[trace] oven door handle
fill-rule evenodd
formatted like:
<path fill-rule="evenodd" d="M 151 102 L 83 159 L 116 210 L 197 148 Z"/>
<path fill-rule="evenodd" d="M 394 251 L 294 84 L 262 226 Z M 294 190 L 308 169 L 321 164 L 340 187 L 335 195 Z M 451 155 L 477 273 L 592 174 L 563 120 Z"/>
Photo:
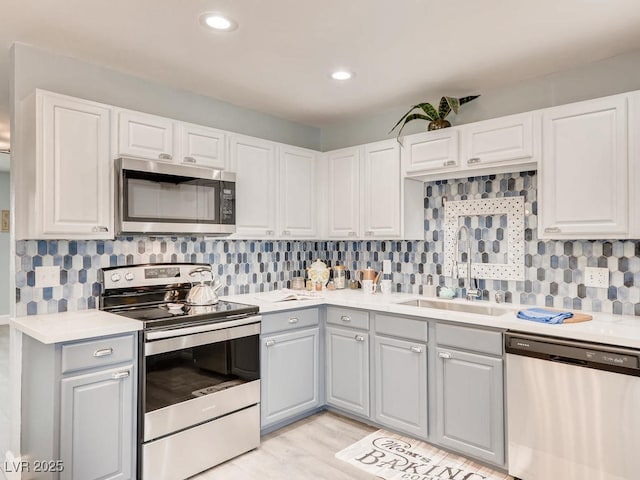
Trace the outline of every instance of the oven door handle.
<path fill-rule="evenodd" d="M 185 349 L 197 346 L 210 344 L 260 334 L 260 327 L 261 315 L 256 315 L 239 320 L 182 328 L 173 329 L 164 331 L 145 332 L 144 354 L 146 357 L 158 354 Z"/>

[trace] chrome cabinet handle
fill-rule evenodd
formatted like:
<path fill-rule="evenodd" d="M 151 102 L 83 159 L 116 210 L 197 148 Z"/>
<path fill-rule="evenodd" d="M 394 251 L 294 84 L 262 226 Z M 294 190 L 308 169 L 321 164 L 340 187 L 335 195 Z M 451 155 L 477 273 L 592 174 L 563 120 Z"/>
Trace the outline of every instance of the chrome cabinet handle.
<path fill-rule="evenodd" d="M 274 231 L 272 230 L 268 230 L 264 233 L 266 233 L 266 235 L 274 235 Z"/>
<path fill-rule="evenodd" d="M 113 348 L 107 348 L 103 349 L 95 350 L 93 354 L 94 357 L 101 357 L 111 355 L 113 352 Z"/>
<path fill-rule="evenodd" d="M 282 233 L 282 235 L 291 235 L 291 234 L 290 230 L 283 230 Z"/>
<path fill-rule="evenodd" d="M 348 236 L 350 237 L 354 237 L 356 236 L 356 232 L 352 231 L 350 231 L 349 233 L 348 231 Z"/>
<path fill-rule="evenodd" d="M 350 322 L 351 320 L 352 319 L 348 316 L 345 315 L 341 316 L 341 320 L 344 322 Z"/>
<path fill-rule="evenodd" d="M 469 158 L 467 162 L 469 165 L 474 164 L 480 163 L 481 161 L 482 160 L 478 157 L 472 157 L 474 158 Z"/>
<path fill-rule="evenodd" d="M 265 341 L 265 346 L 269 347 L 274 345 L 277 342 L 273 339 L 269 339 Z"/>
<path fill-rule="evenodd" d="M 200 411 L 204 412 L 215 409 L 217 407 L 215 404 L 202 408 L 202 410 Z"/>
<path fill-rule="evenodd" d="M 544 229 L 545 234 L 546 233 L 560 233 L 561 231 L 561 229 L 557 227 L 548 227 Z"/>
<path fill-rule="evenodd" d="M 373 232 L 371 231 L 366 231 L 365 234 L 365 236 L 372 236 L 373 234 Z"/>
<path fill-rule="evenodd" d="M 365 339 L 363 335 L 355 335 L 355 340 L 358 342 L 364 342 Z"/>
<path fill-rule="evenodd" d="M 171 154 L 164 153 L 160 153 L 158 157 L 161 160 L 172 160 L 172 158 L 173 158 Z"/>
<path fill-rule="evenodd" d="M 99 232 L 107 232 L 109 231 L 108 227 L 102 226 L 95 226 L 92 228 L 92 232 L 96 233 Z"/>
<path fill-rule="evenodd" d="M 299 322 L 299 319 L 296 317 L 292 317 L 288 319 L 288 323 L 290 324 L 294 324 Z"/>
<path fill-rule="evenodd" d="M 447 166 L 452 166 L 456 164 L 457 163 L 453 160 L 447 160 L 449 161 L 445 161 L 444 164 L 445 168 Z"/>
<path fill-rule="evenodd" d="M 129 377 L 130 373 L 129 369 L 124 371 L 122 371 L 114 373 L 112 376 L 113 379 L 119 379 Z"/>
<path fill-rule="evenodd" d="M 448 359 L 452 358 L 451 354 L 448 352 L 439 352 L 438 355 L 439 357 L 444 359 Z"/>
<path fill-rule="evenodd" d="M 196 163 L 196 159 L 194 157 L 190 156 L 185 156 L 184 158 L 184 162 L 191 163 Z"/>
<path fill-rule="evenodd" d="M 415 346 L 411 346 L 410 349 L 411 352 L 416 353 L 422 353 L 422 348 L 420 347 Z"/>

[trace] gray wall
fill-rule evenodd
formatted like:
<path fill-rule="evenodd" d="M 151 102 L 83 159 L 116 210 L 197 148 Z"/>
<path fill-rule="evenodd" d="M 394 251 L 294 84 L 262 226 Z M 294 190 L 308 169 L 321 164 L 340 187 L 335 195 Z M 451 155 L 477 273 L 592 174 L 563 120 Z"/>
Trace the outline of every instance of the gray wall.
<path fill-rule="evenodd" d="M 510 114 L 528 111 L 640 89 L 640 49 L 633 52 L 592 63 L 587 65 L 510 85 L 473 92 L 462 92 L 462 95 L 480 93 L 482 97 L 465 105 L 457 117 L 453 114 L 449 118 L 452 124 L 463 124 Z M 402 105 L 379 113 L 349 119 L 322 129 L 321 150 L 326 151 L 395 137 L 396 132 L 387 133 L 406 112 L 411 105 Z M 424 131 L 426 127 L 426 122 L 414 121 L 407 126 L 403 133 L 409 134 Z M 438 102 L 442 95 L 450 92 L 426 92 L 423 98 L 416 99 L 416 103 L 420 101 Z"/>
<path fill-rule="evenodd" d="M 31 94 L 36 87 L 76 97 L 204 125 L 298 146 L 320 150 L 320 132 L 318 128 L 290 122 L 274 116 L 243 108 L 218 100 L 162 85 L 80 60 L 55 54 L 17 42 L 13 47 L 14 77 L 14 93 L 16 102 Z"/>
<path fill-rule="evenodd" d="M 9 258 L 10 234 L 6 233 L 0 232 L 0 316 L 5 315 L 9 313 L 9 298 L 10 294 L 9 277 L 10 279 Z M 10 177 L 9 172 L 0 171 L 0 210 L 10 210 L 10 188 L 9 190 Z"/>

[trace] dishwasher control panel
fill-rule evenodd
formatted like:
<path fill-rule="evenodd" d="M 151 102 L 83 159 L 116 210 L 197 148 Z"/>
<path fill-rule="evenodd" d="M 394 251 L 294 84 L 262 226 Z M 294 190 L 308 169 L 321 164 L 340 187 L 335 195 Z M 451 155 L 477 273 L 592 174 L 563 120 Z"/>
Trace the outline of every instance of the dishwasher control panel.
<path fill-rule="evenodd" d="M 640 376 L 640 351 L 586 342 L 573 341 L 555 337 L 550 337 L 512 333 L 505 333 L 505 351 L 512 354 L 530 357 L 572 365 Z"/>

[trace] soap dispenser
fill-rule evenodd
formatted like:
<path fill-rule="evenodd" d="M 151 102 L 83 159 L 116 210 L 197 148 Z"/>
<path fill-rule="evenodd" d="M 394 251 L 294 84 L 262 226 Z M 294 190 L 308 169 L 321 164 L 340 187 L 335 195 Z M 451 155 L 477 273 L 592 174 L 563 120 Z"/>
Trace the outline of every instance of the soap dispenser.
<path fill-rule="evenodd" d="M 437 286 L 433 284 L 433 278 L 431 274 L 429 274 L 428 276 L 427 274 L 426 284 L 423 285 L 423 295 L 429 297 L 436 297 L 437 295 Z"/>

